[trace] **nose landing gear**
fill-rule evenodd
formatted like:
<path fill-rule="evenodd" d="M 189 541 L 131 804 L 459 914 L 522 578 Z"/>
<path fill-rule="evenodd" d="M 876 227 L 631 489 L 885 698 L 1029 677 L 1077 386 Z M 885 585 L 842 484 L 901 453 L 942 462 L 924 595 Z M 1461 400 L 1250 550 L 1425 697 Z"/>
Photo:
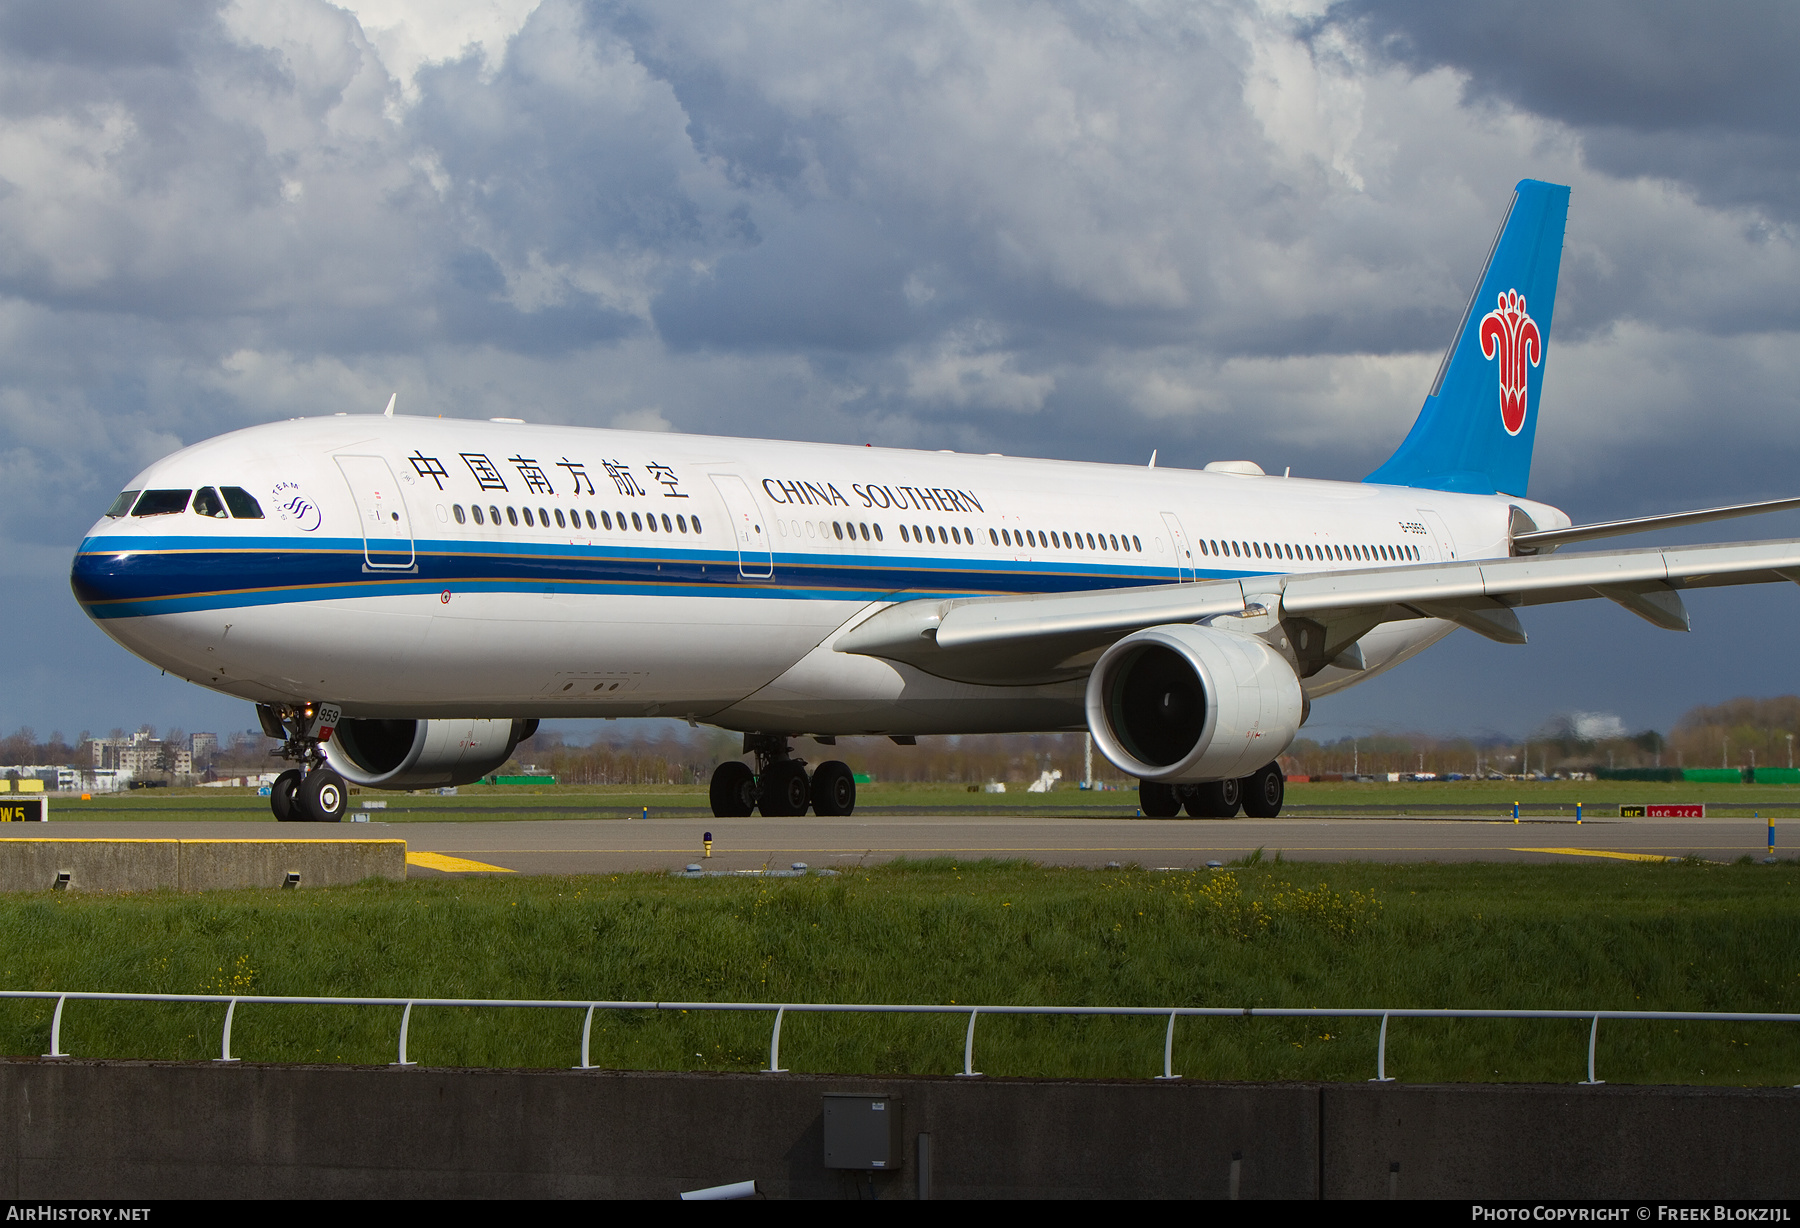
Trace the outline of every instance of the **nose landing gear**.
<path fill-rule="evenodd" d="M 258 718 L 266 735 L 283 739 L 282 745 L 271 754 L 299 764 L 281 773 L 271 787 L 270 806 L 277 821 L 341 822 L 346 807 L 348 790 L 342 776 L 327 765 L 321 745 L 329 739 L 342 713 L 335 705 L 310 703 L 298 706 L 257 704 Z"/>
<path fill-rule="evenodd" d="M 745 817 L 757 809 L 766 817 L 805 816 L 809 807 L 821 816 L 847 816 L 853 812 L 855 801 L 855 779 L 847 764 L 829 760 L 808 776 L 805 761 L 794 756 L 784 734 L 745 734 L 744 753 L 756 756 L 756 770 L 737 760 L 724 761 L 714 772 L 709 791 L 714 817 Z"/>

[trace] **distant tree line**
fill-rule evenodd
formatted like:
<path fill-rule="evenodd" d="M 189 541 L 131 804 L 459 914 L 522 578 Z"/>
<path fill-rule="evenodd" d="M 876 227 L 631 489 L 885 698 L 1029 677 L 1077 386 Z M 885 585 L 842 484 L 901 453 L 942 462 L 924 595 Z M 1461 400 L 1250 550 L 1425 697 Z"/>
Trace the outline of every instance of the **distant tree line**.
<path fill-rule="evenodd" d="M 1790 767 L 1800 729 L 1800 694 L 1765 698 L 1745 697 L 1689 710 L 1666 737 L 1655 730 L 1594 736 L 1584 721 L 1565 714 L 1549 720 L 1528 738 L 1442 738 L 1427 734 L 1381 732 L 1326 741 L 1300 737 L 1281 759 L 1289 775 L 1416 773 L 1475 775 L 1497 773 L 1590 771 L 1599 767 Z M 813 764 L 837 758 L 879 781 L 1026 784 L 1044 771 L 1060 771 L 1062 788 L 1082 779 L 1085 736 L 1080 733 L 920 737 L 916 745 L 899 745 L 885 737 L 843 737 L 833 747 L 794 738 L 794 752 Z M 506 770 L 534 768 L 573 784 L 704 784 L 719 761 L 741 757 L 741 735 L 715 729 L 648 728 L 609 722 L 585 743 L 548 729 L 521 743 Z M 28 725 L 0 738 L 0 764 L 91 765 L 93 734 L 85 730 L 73 742 L 59 730 L 42 739 Z M 224 734 L 209 763 L 195 763 L 195 771 L 227 776 L 271 771 L 273 741 L 256 732 Z M 1096 781 L 1123 786 L 1131 782 L 1096 753 L 1092 770 Z M 169 744 L 186 744 L 185 732 L 170 728 L 161 735 Z M 121 738 L 126 732 L 115 728 L 102 737 Z M 139 731 L 157 736 L 148 724 Z"/>

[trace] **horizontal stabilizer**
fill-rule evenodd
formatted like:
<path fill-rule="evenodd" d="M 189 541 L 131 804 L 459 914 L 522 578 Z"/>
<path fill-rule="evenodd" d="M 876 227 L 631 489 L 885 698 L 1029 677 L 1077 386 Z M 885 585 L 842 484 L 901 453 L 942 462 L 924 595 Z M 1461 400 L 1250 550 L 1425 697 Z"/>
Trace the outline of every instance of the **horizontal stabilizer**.
<path fill-rule="evenodd" d="M 1785 498 L 1759 502 L 1598 523 L 1588 525 L 1514 533 L 1512 540 L 1515 550 L 1552 548 L 1564 544 L 1709 522 L 1731 518 L 1800 508 L 1800 498 Z"/>

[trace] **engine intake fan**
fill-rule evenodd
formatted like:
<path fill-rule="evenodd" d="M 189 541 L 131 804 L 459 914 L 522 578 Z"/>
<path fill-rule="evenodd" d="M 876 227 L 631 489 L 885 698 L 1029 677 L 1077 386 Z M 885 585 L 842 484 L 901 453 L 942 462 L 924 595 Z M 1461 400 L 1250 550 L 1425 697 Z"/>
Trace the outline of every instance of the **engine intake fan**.
<path fill-rule="evenodd" d="M 1091 672 L 1086 695 L 1087 721 L 1097 746 L 1112 764 L 1138 779 L 1174 783 L 1197 783 L 1245 776 L 1277 758 L 1291 744 L 1305 716 L 1305 703 L 1295 670 L 1273 647 L 1252 636 L 1187 623 L 1148 628 L 1121 639 L 1103 654 Z"/>
<path fill-rule="evenodd" d="M 507 762 L 518 742 L 536 732 L 537 720 L 449 719 L 420 720 L 359 718 L 341 720 L 323 748 L 329 765 L 354 785 L 385 789 L 416 789 L 472 783 Z"/>

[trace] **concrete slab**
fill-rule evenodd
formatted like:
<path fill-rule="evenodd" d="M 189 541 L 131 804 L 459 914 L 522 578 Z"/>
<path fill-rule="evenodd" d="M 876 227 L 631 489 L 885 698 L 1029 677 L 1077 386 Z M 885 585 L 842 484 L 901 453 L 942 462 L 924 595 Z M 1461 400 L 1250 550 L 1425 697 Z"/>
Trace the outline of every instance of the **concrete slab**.
<path fill-rule="evenodd" d="M 404 879 L 406 875 L 406 841 L 399 839 L 316 839 L 298 840 L 138 837 L 13 837 L 0 841 L 0 891 L 37 891 L 53 889 L 96 892 L 168 890 L 192 891 L 252 887 L 319 887 L 360 882 L 370 878 Z"/>

